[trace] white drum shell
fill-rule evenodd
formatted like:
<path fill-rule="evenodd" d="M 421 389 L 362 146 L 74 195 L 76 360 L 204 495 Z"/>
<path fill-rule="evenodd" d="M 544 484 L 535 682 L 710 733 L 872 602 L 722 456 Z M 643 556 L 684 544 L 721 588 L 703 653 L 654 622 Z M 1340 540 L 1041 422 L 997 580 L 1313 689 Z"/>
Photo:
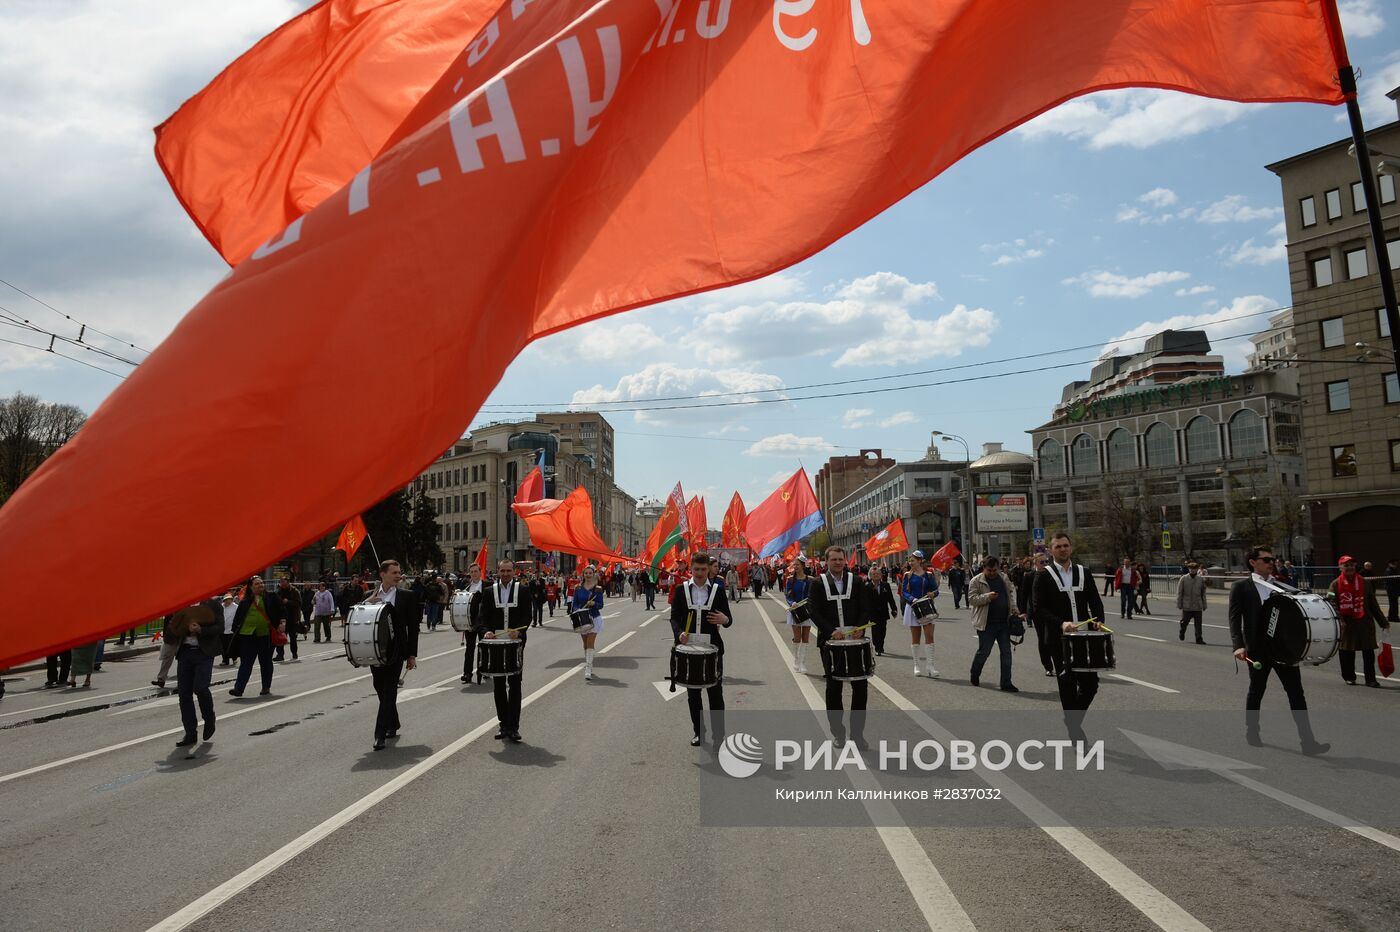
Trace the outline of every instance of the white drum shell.
<path fill-rule="evenodd" d="M 360 603 L 352 606 L 347 617 L 344 640 L 346 657 L 355 667 L 383 665 L 387 660 L 383 646 L 389 643 L 389 634 L 383 630 L 390 625 L 388 603 Z"/>
<path fill-rule="evenodd" d="M 474 593 L 464 589 L 455 592 L 449 605 L 449 621 L 453 629 L 460 632 L 464 632 L 472 630 L 470 615 Z"/>

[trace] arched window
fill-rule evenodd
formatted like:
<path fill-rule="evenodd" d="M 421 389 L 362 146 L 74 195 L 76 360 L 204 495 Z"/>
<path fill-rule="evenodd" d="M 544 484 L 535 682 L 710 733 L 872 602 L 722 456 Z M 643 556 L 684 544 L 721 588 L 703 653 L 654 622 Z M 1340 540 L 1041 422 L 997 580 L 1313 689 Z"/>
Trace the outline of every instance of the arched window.
<path fill-rule="evenodd" d="M 1093 475 L 1100 473 L 1096 441 L 1087 434 L 1080 434 L 1074 440 L 1071 446 L 1071 452 L 1073 472 L 1074 476 Z"/>
<path fill-rule="evenodd" d="M 1133 436 L 1125 429 L 1119 427 L 1109 435 L 1107 442 L 1107 452 L 1108 468 L 1110 472 L 1125 470 L 1133 470 L 1136 466 L 1136 461 Z"/>
<path fill-rule="evenodd" d="M 1038 451 L 1038 457 L 1040 468 L 1040 477 L 1045 478 L 1065 477 L 1065 454 L 1063 446 L 1057 441 L 1053 439 L 1047 439 L 1040 444 Z"/>
<path fill-rule="evenodd" d="M 1242 408 L 1229 421 L 1230 444 L 1233 457 L 1248 457 L 1266 453 L 1266 440 L 1263 418 L 1252 410 Z"/>
<path fill-rule="evenodd" d="M 1187 462 L 1194 464 L 1221 459 L 1221 454 L 1219 433 L 1216 423 L 1207 416 L 1198 416 L 1188 423 L 1185 433 L 1186 441 Z"/>
<path fill-rule="evenodd" d="M 1144 445 L 1147 465 L 1153 467 L 1173 466 L 1177 464 L 1175 438 L 1172 429 L 1162 422 L 1156 422 L 1149 427 L 1145 435 Z"/>

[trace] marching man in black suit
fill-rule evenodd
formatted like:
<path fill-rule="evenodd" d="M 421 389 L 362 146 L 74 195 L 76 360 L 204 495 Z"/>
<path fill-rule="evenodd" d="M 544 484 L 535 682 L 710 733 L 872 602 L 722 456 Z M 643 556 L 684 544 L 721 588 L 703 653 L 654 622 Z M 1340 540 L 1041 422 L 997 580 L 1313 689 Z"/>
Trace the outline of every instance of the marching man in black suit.
<path fill-rule="evenodd" d="M 818 633 L 818 648 L 821 653 L 826 679 L 826 708 L 833 735 L 838 744 L 845 744 L 845 732 L 842 723 L 844 681 L 832 678 L 830 660 L 826 647 L 829 641 L 864 637 L 865 631 L 846 631 L 865 624 L 868 612 L 867 595 L 868 588 L 857 581 L 855 574 L 847 569 L 844 548 L 832 545 L 826 552 L 826 570 L 813 581 L 808 590 L 808 602 Z M 867 680 L 852 680 L 851 685 L 851 736 L 858 746 L 864 744 L 863 732 L 864 714 L 867 707 L 868 685 Z"/>
<path fill-rule="evenodd" d="M 1097 631 L 1104 612 L 1102 598 L 1091 575 L 1085 567 L 1072 561 L 1073 545 L 1068 533 L 1060 532 L 1053 536 L 1050 545 L 1052 561 L 1037 573 L 1033 587 L 1033 601 L 1038 621 L 1037 630 L 1048 651 L 1057 680 L 1065 721 L 1071 738 L 1078 741 L 1086 740 L 1081 723 L 1097 692 L 1100 680 L 1096 671 L 1073 671 L 1064 663 L 1061 644 L 1063 635 L 1077 630 L 1080 625 L 1094 619 L 1086 628 Z"/>
<path fill-rule="evenodd" d="M 386 738 L 397 737 L 400 726 L 396 703 L 399 684 L 405 665 L 409 671 L 416 667 L 418 624 L 422 611 L 421 601 L 415 592 L 397 588 L 403 574 L 399 563 L 393 559 L 381 561 L 379 568 L 380 585 L 364 601 L 372 603 L 389 603 L 392 607 L 392 631 L 389 657 L 383 665 L 371 666 L 371 679 L 380 700 L 375 728 L 373 749 L 377 751 L 384 749 Z"/>
<path fill-rule="evenodd" d="M 515 566 L 509 559 L 498 562 L 498 579 L 493 583 L 483 585 L 481 595 L 472 603 L 477 620 L 476 626 L 480 639 L 507 637 L 525 643 L 528 627 L 532 624 L 533 604 L 527 585 L 515 578 Z M 522 703 L 521 697 L 523 672 L 494 678 L 494 696 L 499 726 L 495 739 L 520 743 L 522 739 L 519 731 Z"/>
<path fill-rule="evenodd" d="M 724 711 L 723 680 L 724 644 L 720 629 L 732 625 L 725 588 L 722 582 L 711 580 L 710 575 L 713 568 L 710 557 L 705 552 L 696 552 L 691 559 L 691 579 L 676 585 L 671 597 L 670 620 L 676 644 L 688 643 L 692 634 L 708 635 L 711 644 L 718 648 L 717 668 L 719 682 L 705 690 L 710 701 L 713 745 L 717 748 L 724 739 Z M 700 689 L 685 689 L 693 728 L 692 746 L 700 746 L 705 736 Z"/>
<path fill-rule="evenodd" d="M 1276 673 L 1285 690 L 1295 721 L 1303 753 L 1313 755 L 1325 753 L 1331 745 L 1317 742 L 1312 732 L 1298 666 L 1275 662 L 1265 631 L 1264 603 L 1279 590 L 1273 579 L 1275 558 L 1269 547 L 1254 547 L 1249 554 L 1250 577 L 1235 582 L 1231 588 L 1228 604 L 1229 627 L 1235 659 L 1248 663 L 1249 685 L 1246 701 L 1246 741 L 1253 746 L 1261 746 L 1259 711 L 1271 671 Z"/>

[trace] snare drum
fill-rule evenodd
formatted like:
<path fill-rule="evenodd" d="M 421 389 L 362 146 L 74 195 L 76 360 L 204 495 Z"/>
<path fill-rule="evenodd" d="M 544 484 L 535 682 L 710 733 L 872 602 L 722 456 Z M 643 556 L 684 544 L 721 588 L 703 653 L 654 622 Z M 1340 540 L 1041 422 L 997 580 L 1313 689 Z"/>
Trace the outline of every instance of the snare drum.
<path fill-rule="evenodd" d="M 1061 655 L 1064 666 L 1073 671 L 1087 671 L 1110 670 L 1115 668 L 1113 633 L 1105 631 L 1080 631 L 1061 635 Z"/>
<path fill-rule="evenodd" d="M 590 608 L 586 607 L 569 612 L 569 616 L 575 633 L 585 635 L 593 633 L 594 629 L 594 623 Z"/>
<path fill-rule="evenodd" d="M 820 647 L 824 670 L 831 679 L 842 681 L 860 681 L 868 679 L 873 674 L 875 667 L 875 658 L 872 643 L 868 638 L 849 638 L 841 640 L 828 640 Z"/>
<path fill-rule="evenodd" d="M 1341 631 L 1338 616 L 1332 604 L 1322 597 L 1314 594 L 1278 592 L 1271 596 L 1264 604 L 1265 636 L 1268 641 L 1270 655 L 1276 662 L 1288 665 L 1307 663 L 1319 665 L 1331 659 L 1338 649 Z"/>
<path fill-rule="evenodd" d="M 381 666 L 388 662 L 392 644 L 392 605 L 386 602 L 373 603 L 358 603 L 351 608 L 346 621 L 344 642 L 346 658 L 355 666 Z"/>
<path fill-rule="evenodd" d="M 691 689 L 698 689 L 711 687 L 719 684 L 718 662 L 719 656 L 719 648 L 711 644 L 675 644 L 671 656 L 671 678 L 673 686 L 680 686 Z"/>
<path fill-rule="evenodd" d="M 475 594 L 468 590 L 464 589 L 454 593 L 449 608 L 449 620 L 453 629 L 459 632 L 465 632 L 474 630 L 471 620 L 471 607 Z"/>
<path fill-rule="evenodd" d="M 521 674 L 523 669 L 523 657 L 524 645 L 523 641 L 507 638 L 489 638 L 478 641 L 477 671 L 480 675 L 490 677 L 501 677 Z"/>
<path fill-rule="evenodd" d="M 810 623 L 812 622 L 811 608 L 807 599 L 803 599 L 790 605 L 789 611 L 792 623 L 798 625 Z"/>
<path fill-rule="evenodd" d="M 923 619 L 927 618 L 931 619 L 937 617 L 937 613 L 932 596 L 925 596 L 914 600 L 910 603 L 912 612 L 915 618 Z"/>

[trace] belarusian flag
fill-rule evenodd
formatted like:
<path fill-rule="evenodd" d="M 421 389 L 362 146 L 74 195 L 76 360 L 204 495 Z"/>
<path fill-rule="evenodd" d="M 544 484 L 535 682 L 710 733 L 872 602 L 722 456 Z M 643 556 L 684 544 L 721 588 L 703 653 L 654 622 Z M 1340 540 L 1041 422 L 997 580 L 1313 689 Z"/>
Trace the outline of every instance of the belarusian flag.
<path fill-rule="evenodd" d="M 686 540 L 688 532 L 685 498 L 679 481 L 668 498 L 665 508 L 649 536 L 643 554 L 643 560 L 653 581 L 657 578 L 663 558 L 678 544 Z"/>

